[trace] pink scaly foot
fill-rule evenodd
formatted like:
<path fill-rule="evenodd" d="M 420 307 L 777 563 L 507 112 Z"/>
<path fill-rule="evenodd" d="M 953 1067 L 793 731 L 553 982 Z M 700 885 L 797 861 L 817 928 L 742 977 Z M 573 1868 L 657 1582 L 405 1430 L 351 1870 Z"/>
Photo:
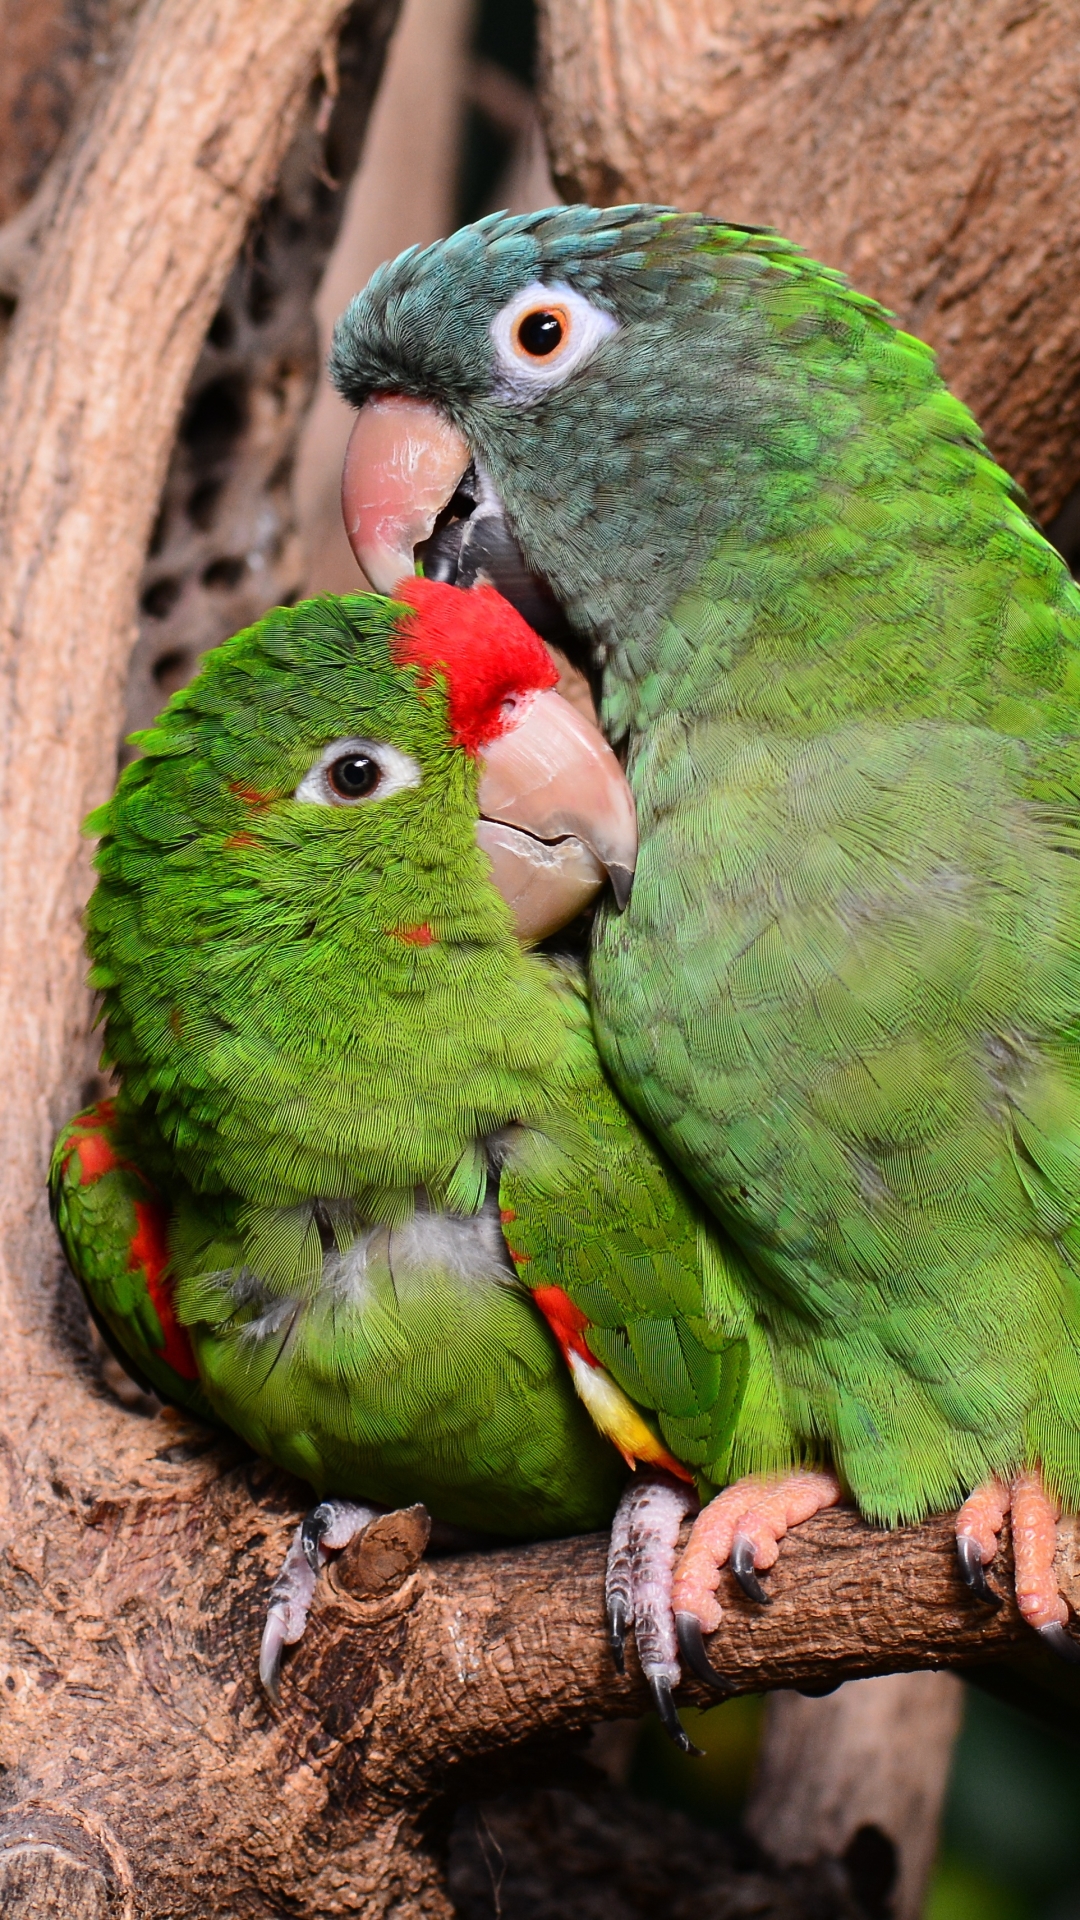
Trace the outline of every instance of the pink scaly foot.
<path fill-rule="evenodd" d="M 956 1517 L 957 1550 L 962 1576 L 978 1597 L 1000 1604 L 999 1598 L 987 1584 L 984 1570 L 994 1558 L 1005 1515 L 1011 1511 L 1017 1606 L 1024 1620 L 1038 1632 L 1049 1648 L 1071 1663 L 1080 1662 L 1080 1644 L 1067 1632 L 1068 1608 L 1055 1578 L 1056 1524 L 1060 1516 L 1060 1504 L 1046 1492 L 1038 1470 L 1026 1470 L 1015 1475 L 1007 1486 L 995 1478 L 976 1489 L 961 1506 Z"/>
<path fill-rule="evenodd" d="M 713 1499 L 698 1518 L 674 1576 L 672 1599 L 680 1652 L 699 1677 L 710 1679 L 711 1670 L 703 1642 L 703 1632 L 714 1633 L 723 1616 L 715 1594 L 722 1568 L 728 1562 L 748 1596 L 762 1603 L 769 1599 L 756 1574 L 773 1566 L 779 1555 L 779 1543 L 789 1528 L 840 1501 L 843 1494 L 835 1474 L 825 1470 L 800 1470 L 778 1478 L 750 1476 L 733 1484 Z"/>

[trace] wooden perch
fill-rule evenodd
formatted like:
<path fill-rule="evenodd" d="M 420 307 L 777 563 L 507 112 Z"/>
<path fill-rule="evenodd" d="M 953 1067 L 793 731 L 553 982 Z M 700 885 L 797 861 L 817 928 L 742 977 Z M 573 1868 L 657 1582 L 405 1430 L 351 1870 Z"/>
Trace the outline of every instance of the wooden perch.
<path fill-rule="evenodd" d="M 427 1531 L 422 1509 L 379 1522 L 324 1575 L 304 1641 L 287 1657 L 278 1712 L 259 1692 L 256 1653 L 270 1580 L 288 1543 L 298 1489 L 259 1464 L 230 1464 L 223 1448 L 180 1419 L 142 1420 L 93 1402 L 86 1390 L 71 1397 L 112 1425 L 119 1457 L 99 1467 L 96 1489 L 53 1456 L 50 1480 L 9 1466 L 8 1556 L 0 1573 L 0 1618 L 19 1621 L 0 1673 L 5 1710 L 0 1756 L 26 1786 L 0 1824 L 0 1907 L 11 1916 L 53 1910 L 11 1904 L 10 1880 L 47 1815 L 51 1870 L 68 1875 L 89 1851 L 112 1899 L 137 1888 L 139 1913 L 197 1916 L 347 1913 L 402 1916 L 449 1914 L 438 1857 L 446 1800 L 504 1787 L 539 1748 L 555 1753 L 596 1721 L 641 1713 L 649 1701 L 632 1656 L 625 1679 L 614 1672 L 602 1627 L 604 1536 L 420 1561 Z M 972 1603 L 956 1576 L 948 1521 L 883 1534 L 841 1509 L 792 1532 L 768 1581 L 772 1604 L 757 1608 L 724 1576 L 724 1620 L 710 1650 L 739 1691 L 791 1685 L 828 1686 L 853 1675 L 1000 1658 L 1031 1643 L 1010 1599 L 995 1613 Z M 1059 1566 L 1064 1589 L 1080 1602 L 1080 1538 L 1064 1526 Z M 706 1705 L 713 1696 L 690 1684 L 683 1697 Z M 1011 1594 L 1007 1542 L 998 1583 Z"/>

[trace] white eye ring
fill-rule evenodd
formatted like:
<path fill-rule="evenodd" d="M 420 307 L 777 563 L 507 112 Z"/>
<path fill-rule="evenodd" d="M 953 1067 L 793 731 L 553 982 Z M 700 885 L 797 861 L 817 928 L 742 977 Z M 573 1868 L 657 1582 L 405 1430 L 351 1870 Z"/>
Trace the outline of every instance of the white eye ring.
<path fill-rule="evenodd" d="M 585 298 L 563 283 L 542 284 L 536 281 L 518 292 L 496 315 L 490 327 L 497 370 L 497 395 L 512 400 L 529 399 L 560 385 L 590 357 L 603 340 L 618 330 L 619 324 L 611 314 L 590 304 Z M 553 328 L 546 329 L 554 344 L 543 343 L 534 355 L 521 337 L 522 324 L 533 314 L 553 316 L 562 326 L 561 338 Z"/>
<path fill-rule="evenodd" d="M 341 808 L 355 807 L 369 801 L 381 801 L 402 790 L 422 785 L 422 771 L 412 756 L 386 743 L 348 737 L 331 743 L 299 784 L 293 797 L 298 801 Z M 351 758 L 371 760 L 379 769 L 378 781 L 365 792 L 349 795 L 338 789 L 332 782 L 332 770 L 336 763 Z"/>

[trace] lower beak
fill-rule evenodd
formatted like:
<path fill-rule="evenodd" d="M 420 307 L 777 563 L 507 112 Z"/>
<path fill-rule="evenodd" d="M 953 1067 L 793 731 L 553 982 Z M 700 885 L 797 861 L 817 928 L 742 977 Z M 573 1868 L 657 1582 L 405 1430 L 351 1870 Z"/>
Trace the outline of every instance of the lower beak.
<path fill-rule="evenodd" d="M 387 394 L 369 398 L 358 414 L 348 443 L 342 479 L 342 507 L 347 535 L 360 566 L 376 591 L 390 595 L 403 577 L 413 575 L 415 548 L 430 537 L 440 511 L 448 504 L 472 460 L 468 445 L 446 416 L 430 404 L 403 395 Z"/>
<path fill-rule="evenodd" d="M 599 730 L 555 691 L 538 693 L 521 721 L 482 751 L 477 839 L 491 859 L 495 883 L 513 911 L 518 936 L 524 944 L 533 944 L 567 924 L 598 892 L 609 877 L 620 911 L 629 898 L 637 852 L 637 829 L 634 802 L 622 768 Z"/>

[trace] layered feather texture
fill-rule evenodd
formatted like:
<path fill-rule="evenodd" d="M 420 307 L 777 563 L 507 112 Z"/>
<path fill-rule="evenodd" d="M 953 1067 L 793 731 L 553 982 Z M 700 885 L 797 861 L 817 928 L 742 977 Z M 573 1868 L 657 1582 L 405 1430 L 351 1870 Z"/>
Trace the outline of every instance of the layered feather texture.
<path fill-rule="evenodd" d="M 542 1534 L 602 1525 L 613 1509 L 625 1468 L 590 1421 L 531 1289 L 562 1287 L 596 1324 L 589 1365 L 604 1368 L 653 1450 L 656 1426 L 707 1486 L 724 1480 L 738 1454 L 741 1409 L 758 1406 L 756 1457 L 787 1461 L 797 1452 L 773 1389 L 766 1348 L 745 1309 L 742 1265 L 604 1079 L 580 982 L 553 960 L 522 952 L 477 840 L 477 742 L 498 727 L 502 696 L 519 694 L 530 648 L 533 678 L 550 679 L 550 662 L 533 637 L 523 638 L 513 686 L 483 671 L 476 616 L 487 605 L 494 660 L 516 618 L 507 607 L 420 582 L 406 606 L 363 596 L 279 610 L 208 657 L 197 680 L 173 699 L 91 827 L 101 835 L 87 935 L 105 1011 L 105 1057 L 122 1081 L 116 1106 L 79 1116 L 59 1141 L 52 1175 L 58 1222 L 71 1261 L 107 1329 L 167 1397 L 206 1405 L 257 1448 L 325 1492 L 392 1502 L 422 1499 L 438 1517 L 507 1534 Z M 165 1256 L 152 1271 L 133 1254 L 136 1204 L 153 1194 Z M 387 776 L 353 801 L 325 784 L 337 756 L 358 780 L 376 764 Z M 439 623 L 460 601 L 469 638 L 463 668 Z"/>
<path fill-rule="evenodd" d="M 640 860 L 628 911 L 601 917 L 590 973 L 601 1051 L 616 1082 L 745 1253 L 753 1315 L 770 1348 L 786 1415 L 805 1446 L 828 1447 L 865 1512 L 893 1522 L 957 1500 L 984 1475 L 1035 1462 L 1070 1509 L 1080 1508 L 1080 1029 L 1080 596 L 921 343 L 896 330 L 887 314 L 781 238 L 655 208 L 577 209 L 492 221 L 383 270 L 341 323 L 335 355 L 340 385 L 357 400 L 375 385 L 439 399 L 483 460 L 524 550 L 603 667 L 604 725 L 625 747 L 640 821 Z M 492 321 L 517 290 L 535 280 L 567 283 L 619 322 L 565 385 L 508 399 L 495 378 Z"/>

